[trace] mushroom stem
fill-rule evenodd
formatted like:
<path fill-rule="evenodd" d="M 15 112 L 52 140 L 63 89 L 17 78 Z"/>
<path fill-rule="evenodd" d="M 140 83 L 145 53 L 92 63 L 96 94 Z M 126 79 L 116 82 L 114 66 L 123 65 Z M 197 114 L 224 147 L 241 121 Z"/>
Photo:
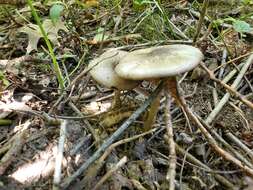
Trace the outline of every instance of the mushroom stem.
<path fill-rule="evenodd" d="M 114 90 L 114 96 L 111 108 L 112 110 L 116 108 L 120 107 L 121 103 L 121 101 L 120 97 L 121 93 L 120 90 L 116 90 L 118 89 Z"/>
<path fill-rule="evenodd" d="M 178 106 L 179 105 L 181 108 L 182 106 L 182 105 L 180 97 L 178 85 L 177 80 L 175 76 L 171 77 L 168 77 L 166 80 L 165 84 L 166 88 L 170 93 L 173 98 L 174 98 Z"/>
<path fill-rule="evenodd" d="M 161 93 L 160 93 L 151 104 L 150 109 L 147 115 L 147 119 L 145 119 L 144 124 L 144 131 L 147 131 L 151 129 L 156 119 L 157 113 L 159 109 L 160 101 L 161 97 Z M 177 104 L 181 107 L 183 107 L 181 103 L 180 97 L 177 80 L 175 76 L 173 76 L 165 79 L 165 82 L 164 87 L 165 91 L 169 91 L 171 95 L 175 100 Z M 158 80 L 153 80 L 152 82 L 155 84 L 159 83 L 158 82 Z M 185 110 L 184 108 L 183 110 Z"/>
<path fill-rule="evenodd" d="M 156 119 L 156 116 L 159 109 L 160 102 L 161 96 L 161 92 L 160 92 L 151 104 L 150 107 L 149 112 L 147 114 L 147 119 L 145 119 L 144 124 L 144 131 L 148 131 L 152 129 L 152 125 L 153 125 Z"/>

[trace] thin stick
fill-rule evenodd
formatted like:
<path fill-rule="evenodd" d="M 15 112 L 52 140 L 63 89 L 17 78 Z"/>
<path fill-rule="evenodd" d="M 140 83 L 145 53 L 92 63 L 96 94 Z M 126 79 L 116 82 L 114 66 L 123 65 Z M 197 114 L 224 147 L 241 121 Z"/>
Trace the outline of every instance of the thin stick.
<path fill-rule="evenodd" d="M 225 104 L 226 104 L 230 97 L 230 93 L 227 92 L 216 106 L 206 119 L 206 123 L 209 124 L 211 123 L 221 110 Z M 236 89 L 239 84 L 241 81 L 244 75 L 253 61 L 253 53 L 252 53 L 242 68 L 240 72 L 237 77 L 233 83 L 231 87 L 235 89 Z"/>
<path fill-rule="evenodd" d="M 58 190 L 61 178 L 61 169 L 63 157 L 64 148 L 64 144 L 66 136 L 66 132 L 67 120 L 64 120 L 61 122 L 60 135 L 58 146 L 58 149 L 57 154 L 55 160 L 55 168 L 54 177 L 53 184 L 54 182 L 53 189 L 54 190 Z"/>
<path fill-rule="evenodd" d="M 180 190 L 182 190 L 183 186 L 182 183 L 183 172 L 185 163 L 188 163 L 186 162 L 187 154 L 189 151 L 193 146 L 193 144 L 191 144 L 187 149 L 182 156 L 183 156 L 183 158 L 180 171 L 180 175 L 179 184 Z M 178 148 L 177 145 L 178 146 L 176 143 L 176 148 L 179 149 Z M 177 149 L 177 153 L 178 151 Z"/>
<path fill-rule="evenodd" d="M 157 132 L 157 128 L 154 128 L 146 132 L 142 133 L 138 135 L 133 136 L 129 138 L 123 139 L 114 143 L 108 147 L 108 148 L 100 158 L 98 161 L 98 163 L 103 163 L 105 160 L 112 152 L 115 148 L 123 144 L 125 144 L 138 139 L 147 135 L 155 132 L 156 130 Z"/>
<path fill-rule="evenodd" d="M 131 181 L 131 182 L 135 188 L 133 189 L 143 190 L 147 190 L 139 181 L 133 178 L 129 180 Z"/>
<path fill-rule="evenodd" d="M 200 121 L 209 132 L 218 140 L 222 143 L 225 148 L 226 148 L 235 155 L 238 159 L 251 168 L 253 168 L 253 164 L 250 162 L 240 153 L 227 142 L 213 129 L 212 128 L 210 125 L 205 122 L 202 118 L 198 117 L 198 118 Z"/>
<path fill-rule="evenodd" d="M 160 83 L 158 87 L 156 89 L 144 103 L 141 107 L 136 110 L 114 133 L 111 137 L 109 137 L 93 155 L 93 156 L 88 159 L 78 170 L 64 181 L 61 185 L 62 189 L 66 189 L 70 184 L 73 181 L 87 169 L 94 161 L 98 159 L 101 155 L 113 142 L 119 138 L 119 137 L 132 123 L 134 121 L 143 113 L 155 98 L 160 92 L 162 90 L 163 84 L 164 83 Z"/>
<path fill-rule="evenodd" d="M 155 1 L 154 2 L 156 6 L 165 18 L 169 24 L 172 28 L 171 28 L 173 32 L 174 32 L 179 36 L 185 39 L 189 40 L 189 39 L 176 25 L 169 19 L 167 15 L 163 10 L 159 4 Z"/>
<path fill-rule="evenodd" d="M 219 147 L 216 141 L 215 140 L 202 124 L 192 111 L 188 107 L 183 97 L 179 96 L 180 101 L 182 109 L 185 109 L 185 111 L 191 119 L 196 125 L 200 130 L 202 133 L 206 138 L 210 146 L 221 156 L 225 159 L 233 163 L 241 169 L 250 176 L 253 177 L 253 169 L 251 168 L 250 168 L 243 163 L 241 161 L 234 157 L 228 152 Z"/>
<path fill-rule="evenodd" d="M 229 64 L 232 63 L 233 63 L 238 60 L 250 55 L 252 52 L 250 52 L 245 54 L 244 54 L 237 57 L 228 61 L 223 63 L 217 67 L 213 70 L 212 71 L 214 72 L 221 68 L 221 67 L 225 67 L 224 66 Z"/>
<path fill-rule="evenodd" d="M 94 129 L 91 125 L 87 119 L 83 118 L 83 121 L 86 127 L 93 136 L 94 139 L 96 143 L 99 142 L 99 138 Z M 69 100 L 68 105 L 79 115 L 77 116 L 84 117 L 83 113 L 70 101 Z"/>
<path fill-rule="evenodd" d="M 243 150 L 251 157 L 252 160 L 253 158 L 253 154 L 252 150 L 251 150 L 244 144 L 235 136 L 230 132 L 228 131 L 226 134 L 226 135 L 229 139 L 235 143 Z"/>
<path fill-rule="evenodd" d="M 105 174 L 95 186 L 93 189 L 94 190 L 98 190 L 103 183 L 109 178 L 120 168 L 127 162 L 127 158 L 125 155 L 114 167 Z"/>
<path fill-rule="evenodd" d="M 193 44 L 195 45 L 197 41 L 197 39 L 199 36 L 202 26 L 202 24 L 203 24 L 207 9 L 208 8 L 209 0 L 204 0 L 201 12 L 199 19 L 199 21 L 197 27 L 196 32 L 193 39 Z"/>
<path fill-rule="evenodd" d="M 253 109 L 253 103 L 248 100 L 241 94 L 237 91 L 236 91 L 234 86 L 236 85 L 233 85 L 234 83 L 230 86 L 220 80 L 216 78 L 212 71 L 211 71 L 203 64 L 201 64 L 202 68 L 207 72 L 210 78 L 211 79 L 218 83 L 224 87 L 233 94 L 239 99 L 246 105 L 250 108 Z M 230 97 L 230 95 L 229 93 L 226 94 L 229 94 L 228 96 Z M 210 120 L 206 119 L 208 123 L 208 121 Z M 209 117 L 211 115 L 210 113 Z"/>
<path fill-rule="evenodd" d="M 176 164 L 177 160 L 176 156 L 175 143 L 173 137 L 173 128 L 171 116 L 170 110 L 171 106 L 171 98 L 166 88 L 165 95 L 166 99 L 165 108 L 164 113 L 165 111 L 165 124 L 167 132 L 168 138 L 167 137 L 167 142 L 169 145 L 170 156 L 169 167 L 166 177 L 166 181 L 167 179 L 169 182 L 169 188 L 170 190 L 174 190 L 175 188 L 175 184 L 176 168 Z"/>
<path fill-rule="evenodd" d="M 181 156 L 186 156 L 187 160 L 196 165 L 204 168 L 210 171 L 211 173 L 212 169 L 211 169 L 206 165 L 200 161 L 188 152 L 186 151 L 178 145 L 176 143 L 176 147 L 177 153 L 183 155 Z M 234 185 L 229 181 L 225 178 L 219 174 L 215 174 L 215 173 L 213 174 L 216 179 L 221 183 L 230 189 L 236 189 Z"/>
<path fill-rule="evenodd" d="M 172 95 L 176 100 L 177 104 L 179 104 L 182 109 L 184 109 L 184 110 L 189 117 L 196 125 L 200 130 L 207 140 L 210 146 L 221 156 L 225 159 L 236 165 L 246 173 L 250 176 L 253 177 L 253 168 L 248 167 L 247 165 L 236 158 L 228 152 L 222 149 L 215 140 L 212 136 L 204 126 L 205 125 L 209 125 L 204 121 L 201 123 L 197 116 L 195 115 L 187 105 L 185 100 L 179 93 L 179 89 L 178 84 L 175 78 L 171 78 L 169 82 L 168 88 L 169 88 Z"/>
<path fill-rule="evenodd" d="M 238 71 L 235 67 L 234 69 L 229 72 L 222 80 L 222 82 L 227 83 L 231 80 Z M 238 68 L 242 69 L 241 68 L 243 67 L 244 63 L 242 63 L 238 65 Z"/>
<path fill-rule="evenodd" d="M 221 63 L 222 64 L 226 62 L 227 55 L 227 51 L 225 47 L 223 50 L 223 51 Z M 221 67 L 220 71 L 219 72 L 218 78 L 221 79 L 224 73 L 225 69 L 225 67 Z"/>
<path fill-rule="evenodd" d="M 154 128 L 149 131 L 133 136 L 129 138 L 123 139 L 116 142 L 109 146 L 104 153 L 97 161 L 92 168 L 92 172 L 89 172 L 88 170 L 89 175 L 86 175 L 80 182 L 78 186 L 79 187 L 75 189 L 77 190 L 80 190 L 84 188 L 84 186 L 89 180 L 93 180 L 94 178 L 100 170 L 101 168 L 104 164 L 106 159 L 112 152 L 115 148 L 123 144 L 125 144 L 138 139 L 144 136 L 155 132 L 159 128 Z"/>

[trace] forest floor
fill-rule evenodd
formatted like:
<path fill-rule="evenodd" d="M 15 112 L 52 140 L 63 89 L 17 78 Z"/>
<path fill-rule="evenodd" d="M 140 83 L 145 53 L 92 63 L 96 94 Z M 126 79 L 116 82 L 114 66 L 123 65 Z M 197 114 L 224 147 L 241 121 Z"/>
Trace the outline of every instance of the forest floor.
<path fill-rule="evenodd" d="M 171 180 L 176 189 L 188 190 L 213 189 L 240 189 L 249 190 L 253 189 L 253 60 L 252 46 L 253 38 L 253 3 L 249 1 L 189 1 L 185 0 L 177 1 L 110 0 L 98 1 L 94 0 L 45 2 L 37 1 L 33 3 L 40 20 L 50 42 L 48 43 L 31 11 L 31 7 L 23 1 L 0 1 L 0 184 L 0 190 L 29 189 L 59 189 L 136 190 L 162 190 L 169 189 Z M 121 105 L 112 109 L 114 91 L 99 84 L 90 76 L 87 66 L 94 59 L 110 48 L 116 48 L 130 52 L 138 49 L 171 44 L 185 44 L 192 45 L 200 49 L 204 56 L 201 66 L 185 74 L 178 76 L 181 96 L 185 98 L 187 104 L 194 118 L 188 115 L 172 100 L 171 110 L 173 136 L 168 135 L 165 116 L 166 100 L 162 97 L 156 120 L 151 129 L 147 131 L 142 128 L 149 109 L 143 106 L 157 86 L 145 80 L 135 89 L 121 92 Z M 57 63 L 61 72 L 57 74 L 57 66 L 53 63 Z M 141 109 L 142 113 L 138 115 L 135 111 Z M 122 127 L 127 126 L 124 130 L 118 133 Z"/>

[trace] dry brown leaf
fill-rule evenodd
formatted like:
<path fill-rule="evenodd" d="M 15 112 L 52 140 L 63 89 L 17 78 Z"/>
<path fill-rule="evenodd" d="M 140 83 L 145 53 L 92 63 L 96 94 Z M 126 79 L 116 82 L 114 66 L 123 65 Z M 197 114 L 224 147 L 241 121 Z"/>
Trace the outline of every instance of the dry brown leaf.
<path fill-rule="evenodd" d="M 43 36 L 38 25 L 32 24 L 28 24 L 28 25 L 23 27 L 19 29 L 19 32 L 22 32 L 27 34 L 28 35 L 28 39 L 27 54 L 34 50 L 37 50 L 37 46 L 39 39 L 44 37 Z M 53 24 L 53 22 L 49 19 L 45 19 L 42 25 L 47 35 L 48 35 L 48 39 L 55 45 L 59 44 L 58 43 L 58 31 L 61 30 L 68 31 L 68 30 L 65 26 L 63 21 L 58 21 L 57 23 Z"/>

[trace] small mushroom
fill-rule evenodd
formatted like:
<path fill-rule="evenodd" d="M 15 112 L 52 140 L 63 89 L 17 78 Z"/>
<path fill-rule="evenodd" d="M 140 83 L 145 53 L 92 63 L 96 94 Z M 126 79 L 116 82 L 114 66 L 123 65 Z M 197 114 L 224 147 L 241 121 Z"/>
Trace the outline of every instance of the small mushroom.
<path fill-rule="evenodd" d="M 97 58 L 92 61 L 91 62 L 88 67 L 89 70 L 90 68 L 90 74 L 94 80 L 108 88 L 114 89 L 115 93 L 114 100 L 112 104 L 112 108 L 119 106 L 120 102 L 120 90 L 128 90 L 132 89 L 138 85 L 139 81 L 135 81 L 119 77 L 114 70 L 114 69 L 119 62 L 124 56 L 128 54 L 128 52 L 113 49 L 107 51 Z"/>
<path fill-rule="evenodd" d="M 130 53 L 120 60 L 119 64 L 116 66 L 115 71 L 119 76 L 126 79 L 137 80 L 158 80 L 165 79 L 165 94 L 169 91 L 179 105 L 182 107 L 178 90 L 176 76 L 180 74 L 191 70 L 199 64 L 203 57 L 202 52 L 198 49 L 192 46 L 186 45 L 181 45 L 171 45 L 161 46 L 144 49 L 137 50 Z M 156 101 L 160 101 L 159 96 L 152 104 L 148 115 L 148 119 L 144 123 L 144 127 L 147 131 L 151 127 L 156 116 L 159 105 Z"/>

